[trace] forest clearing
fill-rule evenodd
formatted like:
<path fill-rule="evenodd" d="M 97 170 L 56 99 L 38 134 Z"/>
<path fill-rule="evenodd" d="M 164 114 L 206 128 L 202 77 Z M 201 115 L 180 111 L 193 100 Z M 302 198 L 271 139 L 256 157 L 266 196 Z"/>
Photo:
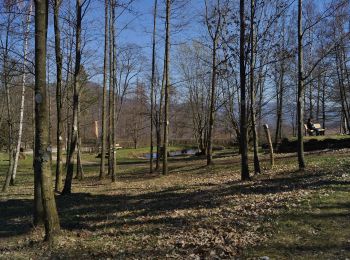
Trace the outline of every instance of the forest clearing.
<path fill-rule="evenodd" d="M 42 0 L 1 0 L 0 8 L 0 259 L 260 259 L 350 259 L 350 0 Z"/>
<path fill-rule="evenodd" d="M 207 259 L 248 258 L 257 259 L 266 255 L 272 259 L 347 259 L 350 255 L 350 227 L 349 223 L 350 205 L 350 149 L 307 154 L 306 159 L 310 167 L 304 172 L 299 172 L 295 164 L 295 158 L 289 154 L 277 156 L 275 168 L 269 171 L 268 155 L 261 157 L 264 175 L 254 176 L 252 182 L 240 182 L 239 155 L 231 150 L 215 153 L 215 164 L 208 169 L 205 166 L 205 159 L 192 156 L 182 156 L 171 159 L 168 176 L 148 172 L 148 160 L 135 158 L 135 150 L 129 148 L 129 152 L 123 151 L 123 157 L 118 160 L 118 181 L 114 183 L 98 180 L 98 159 L 91 155 L 84 156 L 85 179 L 81 181 L 74 180 L 73 195 L 56 197 L 62 232 L 57 239 L 54 247 L 51 251 L 48 244 L 41 244 L 45 232 L 40 228 L 33 228 L 31 215 L 33 195 L 33 175 L 29 156 L 19 169 L 17 186 L 12 187 L 8 195 L 1 195 L 0 234 L 0 258 L 23 259 L 121 259 L 125 258 L 136 259 Z M 6 167 L 5 163 L 1 160 L 1 168 Z M 140 148 L 136 154 L 144 152 Z"/>

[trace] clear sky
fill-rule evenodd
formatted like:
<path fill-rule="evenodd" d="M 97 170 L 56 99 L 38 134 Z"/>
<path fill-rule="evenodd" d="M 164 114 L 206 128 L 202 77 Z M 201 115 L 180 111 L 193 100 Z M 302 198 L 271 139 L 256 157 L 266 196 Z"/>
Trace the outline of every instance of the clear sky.
<path fill-rule="evenodd" d="M 141 47 L 144 54 L 149 60 L 151 56 L 151 43 L 153 23 L 153 10 L 154 0 L 136 0 L 132 5 L 132 11 L 124 13 L 118 20 L 116 24 L 119 32 L 117 40 L 119 45 L 129 43 L 136 44 Z M 98 67 L 102 62 L 103 57 L 104 25 L 104 9 L 103 0 L 92 0 L 86 16 L 84 18 L 83 25 L 87 30 L 89 41 L 86 48 L 93 55 L 85 57 L 88 64 L 95 63 Z M 190 0 L 187 6 L 175 15 L 181 15 L 188 23 L 180 32 L 171 33 L 173 48 L 176 48 L 176 45 L 187 40 L 200 32 L 197 25 L 201 18 L 197 15 L 202 8 L 203 0 Z M 158 43 L 157 48 L 160 57 L 163 52 L 163 44 L 164 14 L 165 5 L 163 0 L 158 0 L 158 20 L 157 24 L 158 38 Z M 173 28 L 179 23 L 177 19 L 173 19 L 174 24 Z M 101 76 L 97 76 L 92 80 L 101 81 Z"/>
<path fill-rule="evenodd" d="M 119 45 L 130 43 L 136 44 L 141 47 L 145 56 L 150 60 L 151 54 L 151 42 L 153 22 L 153 10 L 154 0 L 135 0 L 132 6 L 132 12 L 126 12 L 117 20 L 117 27 L 119 32 L 117 40 Z M 86 49 L 90 50 L 91 56 L 86 57 L 88 63 L 95 63 L 95 67 L 101 66 L 103 57 L 104 9 L 104 0 L 92 0 L 86 16 L 83 22 L 83 26 L 90 29 L 86 30 L 89 40 Z M 205 35 L 204 28 L 199 25 L 204 6 L 204 0 L 189 0 L 188 5 L 175 15 L 180 17 L 188 23 L 181 31 L 171 34 L 171 41 L 173 45 L 172 50 L 172 55 L 174 55 L 174 50 L 178 44 L 192 38 L 197 35 Z M 164 14 L 165 5 L 164 0 L 158 0 L 158 43 L 157 47 L 160 61 L 163 53 L 163 44 Z M 329 0 L 313 0 L 315 4 L 319 6 L 329 2 Z M 173 19 L 173 29 L 180 19 Z M 93 80 L 100 81 L 100 77 L 98 76 Z"/>

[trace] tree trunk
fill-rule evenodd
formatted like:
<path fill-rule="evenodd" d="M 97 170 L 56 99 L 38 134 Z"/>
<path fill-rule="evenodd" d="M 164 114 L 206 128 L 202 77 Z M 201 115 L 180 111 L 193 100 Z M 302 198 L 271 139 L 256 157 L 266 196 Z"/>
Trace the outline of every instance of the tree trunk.
<path fill-rule="evenodd" d="M 163 172 L 162 170 L 163 175 L 167 174 L 168 172 L 168 145 L 169 123 L 169 103 L 170 81 L 169 76 L 170 70 L 169 72 L 170 56 L 170 6 L 171 2 L 172 1 L 168 0 L 166 2 L 166 28 L 165 51 L 165 85 L 164 108 L 164 133 L 163 156 Z"/>
<path fill-rule="evenodd" d="M 36 135 L 35 135 L 34 172 L 35 176 L 39 175 L 41 179 L 42 202 L 44 211 L 45 237 L 46 240 L 52 242 L 60 229 L 59 221 L 52 184 L 50 162 L 50 158 L 51 148 L 48 143 L 48 115 L 46 93 L 46 54 L 47 32 L 48 8 L 48 0 L 36 0 L 35 3 L 35 115 L 35 123 Z"/>
<path fill-rule="evenodd" d="M 34 226 L 38 226 L 44 223 L 44 212 L 42 200 L 41 183 L 41 175 L 39 174 L 34 174 L 34 202 L 33 211 L 34 209 L 33 218 L 33 222 Z M 35 149 L 35 140 L 36 136 L 35 121 L 36 123 L 35 116 L 35 104 L 36 106 L 35 97 L 35 89 L 33 89 L 32 104 L 32 115 L 33 137 L 33 159 L 32 166 L 34 170 L 35 168 L 35 155 L 34 157 Z"/>
<path fill-rule="evenodd" d="M 213 46 L 212 44 L 213 49 L 212 56 L 212 68 L 211 89 L 210 105 L 209 116 L 209 121 L 208 136 L 207 157 L 207 166 L 212 164 L 212 160 L 213 158 L 212 154 L 213 140 L 213 135 L 214 119 L 215 109 L 216 83 L 217 67 L 216 62 L 217 56 L 218 34 L 218 30 L 215 34 L 215 37 L 211 40 L 213 40 Z M 220 8 L 219 5 L 218 8 Z"/>
<path fill-rule="evenodd" d="M 153 122 L 154 102 L 154 98 L 155 78 L 155 72 L 156 52 L 155 48 L 156 46 L 156 27 L 157 7 L 157 0 L 155 0 L 154 3 L 153 24 L 152 46 L 152 67 L 151 84 L 150 102 L 151 101 L 150 107 L 151 105 L 150 112 L 150 162 L 150 173 L 154 172 L 153 171 Z"/>
<path fill-rule="evenodd" d="M 78 134 L 77 151 L 77 179 L 81 181 L 82 180 L 84 179 L 84 172 L 82 164 L 81 151 L 81 137 L 79 132 Z"/>
<path fill-rule="evenodd" d="M 116 77 L 116 46 L 115 23 L 115 15 L 116 1 L 112 0 L 111 5 L 111 11 L 112 11 L 111 15 L 112 21 L 111 25 L 112 55 L 112 60 L 111 64 L 112 68 L 112 72 L 111 76 L 112 82 L 112 97 L 111 102 L 112 100 L 111 109 L 111 122 L 112 120 L 111 129 L 111 138 L 112 144 L 110 153 L 111 165 L 112 169 L 111 170 L 111 178 L 112 182 L 116 182 L 116 166 L 115 145 L 116 141 L 115 139 L 115 135 L 116 127 L 115 129 L 116 115 L 115 117 L 116 111 Z"/>
<path fill-rule="evenodd" d="M 326 129 L 326 102 L 325 98 L 326 86 L 326 79 L 325 81 L 326 76 L 324 76 L 322 87 L 322 128 L 325 129 Z"/>
<path fill-rule="evenodd" d="M 15 181 L 18 163 L 19 155 L 21 146 L 23 127 L 24 107 L 25 99 L 26 71 L 26 67 L 27 61 L 26 63 L 28 48 L 28 40 L 29 36 L 30 24 L 32 8 L 32 1 L 28 4 L 30 5 L 26 19 L 26 23 L 25 24 L 26 26 L 24 38 L 24 43 L 23 50 L 24 54 L 22 78 L 22 89 L 21 98 L 20 115 L 18 137 L 15 153 L 14 160 L 14 164 L 12 170 L 11 184 L 14 185 Z"/>
<path fill-rule="evenodd" d="M 245 13 L 244 0 L 240 0 L 240 82 L 241 102 L 240 107 L 241 105 L 240 118 L 240 131 L 241 135 L 240 136 L 241 164 L 241 178 L 244 182 L 244 180 L 250 180 L 249 170 L 248 163 L 248 153 L 247 130 L 247 123 L 246 100 L 246 88 L 245 57 Z"/>
<path fill-rule="evenodd" d="M 73 105 L 71 137 L 68 157 L 67 164 L 67 173 L 65 181 L 64 190 L 63 188 L 62 194 L 71 194 L 71 188 L 73 176 L 74 168 L 74 162 L 73 160 L 78 140 L 78 115 L 79 99 L 80 81 L 81 59 L 81 31 L 82 9 L 82 0 L 76 0 L 77 22 L 76 25 L 76 51 L 75 66 L 74 77 L 73 100 Z"/>
<path fill-rule="evenodd" d="M 345 125 L 346 123 L 347 133 L 350 129 L 350 124 L 349 120 L 350 118 L 349 111 L 349 107 L 346 94 L 344 83 L 343 66 L 340 59 L 339 48 L 337 48 L 336 51 L 336 70 L 337 72 L 339 89 L 341 102 L 342 108 L 342 112 L 344 119 Z"/>
<path fill-rule="evenodd" d="M 157 152 L 156 167 L 155 171 L 158 171 L 160 167 L 160 159 L 162 155 L 161 147 L 162 143 L 161 132 L 162 129 L 161 128 L 163 120 L 163 100 L 165 89 L 165 70 L 166 68 L 165 57 L 164 55 L 164 60 L 162 80 L 160 95 L 159 106 L 159 111 L 157 121 L 157 146 Z"/>
<path fill-rule="evenodd" d="M 81 181 L 84 177 L 84 173 L 83 168 L 81 156 L 81 135 L 80 118 L 80 102 L 78 105 L 78 133 L 77 150 L 77 166 L 76 175 L 77 179 Z"/>
<path fill-rule="evenodd" d="M 251 18 L 250 47 L 251 51 L 250 68 L 250 103 L 251 107 L 250 107 L 252 127 L 253 140 L 254 160 L 254 170 L 255 174 L 260 174 L 261 172 L 259 159 L 258 152 L 258 138 L 256 124 L 256 100 L 255 102 L 256 97 L 255 84 L 254 78 L 255 60 L 255 51 L 256 53 L 255 42 L 256 37 L 255 34 L 255 27 L 254 23 L 255 13 L 255 0 L 251 0 Z"/>
<path fill-rule="evenodd" d="M 302 0 L 298 0 L 298 88 L 297 95 L 298 93 L 297 100 L 297 114 L 298 150 L 298 162 L 300 170 L 304 170 L 305 166 L 304 151 L 303 135 L 304 121 L 304 89 L 303 66 L 303 42 L 302 19 Z"/>
<path fill-rule="evenodd" d="M 56 69 L 56 106 L 57 120 L 56 141 L 57 151 L 56 168 L 55 191 L 59 193 L 62 189 L 62 140 L 63 142 L 62 133 L 62 109 L 63 105 L 62 96 L 62 67 L 63 67 L 61 47 L 61 40 L 59 20 L 59 13 L 61 2 L 63 0 L 54 0 L 54 20 L 55 42 Z"/>
<path fill-rule="evenodd" d="M 8 142 L 7 147 L 9 162 L 8 169 L 4 185 L 2 191 L 6 193 L 10 183 L 12 173 L 14 156 L 13 155 L 13 126 L 11 108 L 11 99 L 8 78 L 8 59 L 9 43 L 10 24 L 11 25 L 10 19 L 7 24 L 6 32 L 5 45 L 3 57 L 3 83 L 5 91 L 6 99 L 7 118 L 8 132 Z"/>
<path fill-rule="evenodd" d="M 107 59 L 108 37 L 108 6 L 109 1 L 105 0 L 105 22 L 104 43 L 104 55 L 103 76 L 103 86 L 102 107 L 102 126 L 101 147 L 101 156 L 100 169 L 99 178 L 100 180 L 104 178 L 105 172 L 105 165 L 106 143 L 106 109 L 107 87 Z"/>

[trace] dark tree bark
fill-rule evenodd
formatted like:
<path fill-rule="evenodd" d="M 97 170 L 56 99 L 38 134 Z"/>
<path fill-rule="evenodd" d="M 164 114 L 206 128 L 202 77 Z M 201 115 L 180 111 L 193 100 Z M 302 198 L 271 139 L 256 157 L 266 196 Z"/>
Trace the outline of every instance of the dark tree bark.
<path fill-rule="evenodd" d="M 221 31 L 221 18 L 222 20 L 220 9 L 220 1 L 217 1 L 217 5 L 214 10 L 214 13 L 209 18 L 207 7 L 206 8 L 206 21 L 207 27 L 212 43 L 212 54 L 211 74 L 212 72 L 211 79 L 210 104 L 209 115 L 208 139 L 207 152 L 207 165 L 211 165 L 213 158 L 212 152 L 213 142 L 213 133 L 215 114 L 216 93 L 217 77 L 217 53 L 219 36 Z M 215 19 L 215 22 L 212 20 Z M 215 24 L 215 26 L 212 25 Z M 214 26 L 214 31 L 213 29 Z"/>
<path fill-rule="evenodd" d="M 277 83 L 276 92 L 277 102 L 277 106 L 276 125 L 275 140 L 274 142 L 275 146 L 277 145 L 279 141 L 281 141 L 282 137 L 282 133 L 283 111 L 284 94 L 285 84 L 285 63 L 284 59 L 285 47 L 285 20 L 283 20 L 282 31 L 283 29 L 282 38 L 282 47 L 280 52 L 280 58 L 282 59 L 280 62 L 279 77 Z"/>
<path fill-rule="evenodd" d="M 55 200 L 52 184 L 50 162 L 51 147 L 49 146 L 48 119 L 48 112 L 46 94 L 46 54 L 47 32 L 48 10 L 48 0 L 36 0 L 35 3 L 35 116 L 35 134 L 34 172 L 35 176 L 39 175 L 41 183 L 42 202 L 44 211 L 45 239 L 51 242 L 55 239 L 56 234 L 59 232 L 60 228 L 58 215 Z"/>
<path fill-rule="evenodd" d="M 165 88 L 165 63 L 164 61 L 162 80 L 161 87 L 159 104 L 159 108 L 157 118 L 156 135 L 157 147 L 157 151 L 156 166 L 155 171 L 158 171 L 160 167 L 160 159 L 162 155 L 162 153 L 161 149 L 162 143 L 161 128 L 163 120 L 163 100 Z"/>
<path fill-rule="evenodd" d="M 240 86 L 241 102 L 240 107 L 241 105 L 240 118 L 240 140 L 241 162 L 241 178 L 244 182 L 244 180 L 250 180 L 249 170 L 248 163 L 248 151 L 247 128 L 247 114 L 246 103 L 247 105 L 246 98 L 246 79 L 245 56 L 245 9 L 244 0 L 240 0 Z"/>
<path fill-rule="evenodd" d="M 116 125 L 115 127 L 116 118 L 115 113 L 116 115 L 116 84 L 117 86 L 116 77 L 116 46 L 115 23 L 115 18 L 116 20 L 115 14 L 116 2 L 115 0 L 111 0 L 111 37 L 112 57 L 111 64 L 112 68 L 111 73 L 112 88 L 111 95 L 112 95 L 111 100 L 111 116 L 110 114 L 111 122 L 111 140 L 112 144 L 109 157 L 111 161 L 111 178 L 112 182 L 116 182 L 116 157 L 115 150 L 116 150 L 115 143 L 116 145 L 115 137 Z"/>
<path fill-rule="evenodd" d="M 303 41 L 302 18 L 302 0 L 298 0 L 298 75 L 297 108 L 297 115 L 298 149 L 298 159 L 299 169 L 302 170 L 305 168 L 304 149 L 303 137 L 304 111 L 304 87 L 303 64 Z"/>
<path fill-rule="evenodd" d="M 56 141 L 57 149 L 56 172 L 55 187 L 55 191 L 57 192 L 61 191 L 62 187 L 62 149 L 63 139 L 62 135 L 63 131 L 62 109 L 63 108 L 62 87 L 62 66 L 63 68 L 61 45 L 61 38 L 59 20 L 59 13 L 60 7 L 62 0 L 54 0 L 54 21 L 55 43 L 56 67 L 56 99 L 57 121 Z"/>
<path fill-rule="evenodd" d="M 151 100 L 150 109 L 150 159 L 150 173 L 154 172 L 153 171 L 153 128 L 154 98 L 155 78 L 155 73 L 156 53 L 156 28 L 157 8 L 157 0 L 154 1 L 153 23 L 152 47 L 152 70 L 151 81 L 151 85 L 150 102 Z"/>
<path fill-rule="evenodd" d="M 255 63 L 255 54 L 256 50 L 255 43 L 256 39 L 255 30 L 255 0 L 251 0 L 251 11 L 250 46 L 251 55 L 250 60 L 250 102 L 251 108 L 250 106 L 251 118 L 252 128 L 253 140 L 254 162 L 254 170 L 255 174 L 260 174 L 261 172 L 259 159 L 258 152 L 258 138 L 256 124 L 256 95 L 254 75 Z"/>
<path fill-rule="evenodd" d="M 166 28 L 165 51 L 165 84 L 164 107 L 164 132 L 163 155 L 163 167 L 162 172 L 164 175 L 168 173 L 168 145 L 169 123 L 169 103 L 170 81 L 169 75 L 170 55 L 170 8 L 171 2 L 172 1 L 168 0 L 166 2 Z"/>
<path fill-rule="evenodd" d="M 101 156 L 100 169 L 99 178 L 100 180 L 104 178 L 105 172 L 105 165 L 106 143 L 106 113 L 106 109 L 107 87 L 107 59 L 108 37 L 108 6 L 109 1 L 105 0 L 105 22 L 104 43 L 104 55 L 103 76 L 103 85 L 102 106 L 102 125 L 101 146 Z"/>
<path fill-rule="evenodd" d="M 71 133 L 71 137 L 70 144 L 67 161 L 67 173 L 64 188 L 62 192 L 63 195 L 71 193 L 72 179 L 73 181 L 74 163 L 73 158 L 75 153 L 78 140 L 78 120 L 79 98 L 80 83 L 81 65 L 81 32 L 82 10 L 82 0 L 76 0 L 76 10 L 77 14 L 76 21 L 76 50 L 75 65 L 74 76 L 73 97 L 72 118 Z"/>
<path fill-rule="evenodd" d="M 9 14 L 7 21 L 6 28 L 5 44 L 3 52 L 3 73 L 2 77 L 3 79 L 3 85 L 5 90 L 6 102 L 7 117 L 8 137 L 8 141 L 7 148 L 9 161 L 7 173 L 6 177 L 5 182 L 2 189 L 3 192 L 7 192 L 7 190 L 10 184 L 12 171 L 14 166 L 14 159 L 13 136 L 13 124 L 11 106 L 11 98 L 9 86 L 9 56 L 8 58 L 9 52 L 9 36 L 11 29 L 12 19 Z"/>

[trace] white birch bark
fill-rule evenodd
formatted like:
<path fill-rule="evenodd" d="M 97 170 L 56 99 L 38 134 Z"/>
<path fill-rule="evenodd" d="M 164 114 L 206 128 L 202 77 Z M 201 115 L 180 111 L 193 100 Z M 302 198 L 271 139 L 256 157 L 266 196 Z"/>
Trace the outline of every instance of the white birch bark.
<path fill-rule="evenodd" d="M 23 128 L 24 107 L 25 99 L 26 74 L 25 69 L 26 71 L 26 67 L 27 61 L 26 63 L 28 48 L 28 42 L 30 26 L 31 17 L 32 9 L 32 1 L 30 1 L 29 11 L 28 11 L 25 24 L 26 27 L 24 37 L 24 59 L 23 64 L 22 85 L 22 91 L 20 111 L 20 117 L 19 124 L 18 137 L 17 144 L 15 152 L 15 155 L 14 166 L 12 170 L 12 175 L 11 182 L 14 183 L 16 177 L 18 162 L 21 143 Z"/>

